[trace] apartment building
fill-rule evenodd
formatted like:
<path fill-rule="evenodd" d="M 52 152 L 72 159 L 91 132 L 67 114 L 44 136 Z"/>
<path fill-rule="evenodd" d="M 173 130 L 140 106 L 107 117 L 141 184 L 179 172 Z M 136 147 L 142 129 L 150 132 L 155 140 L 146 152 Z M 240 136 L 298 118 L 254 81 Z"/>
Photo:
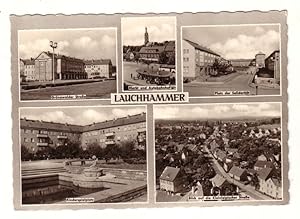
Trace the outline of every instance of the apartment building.
<path fill-rule="evenodd" d="M 146 137 L 146 113 L 134 115 L 91 124 L 83 126 L 68 124 L 50 122 L 35 120 L 31 120 L 24 118 L 20 119 L 20 140 L 21 144 L 28 148 L 30 151 L 35 152 L 46 147 L 54 147 L 63 146 L 68 141 L 80 141 L 83 148 L 87 148 L 88 145 L 96 142 L 103 148 L 111 145 L 117 144 L 123 141 L 131 140 L 136 142 L 136 146 L 140 149 L 145 149 Z"/>

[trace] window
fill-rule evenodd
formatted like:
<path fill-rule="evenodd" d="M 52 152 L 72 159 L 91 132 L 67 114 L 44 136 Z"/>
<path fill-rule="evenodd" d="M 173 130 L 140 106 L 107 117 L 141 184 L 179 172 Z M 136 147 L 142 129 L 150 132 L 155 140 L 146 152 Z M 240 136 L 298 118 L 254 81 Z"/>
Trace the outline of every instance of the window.
<path fill-rule="evenodd" d="M 34 143 L 35 142 L 33 137 L 32 139 L 31 137 L 31 142 Z"/>
<path fill-rule="evenodd" d="M 29 138 L 24 138 L 24 142 L 28 143 L 29 142 Z"/>
<path fill-rule="evenodd" d="M 25 133 L 28 133 L 26 134 L 31 133 L 31 130 L 27 129 L 25 129 Z"/>

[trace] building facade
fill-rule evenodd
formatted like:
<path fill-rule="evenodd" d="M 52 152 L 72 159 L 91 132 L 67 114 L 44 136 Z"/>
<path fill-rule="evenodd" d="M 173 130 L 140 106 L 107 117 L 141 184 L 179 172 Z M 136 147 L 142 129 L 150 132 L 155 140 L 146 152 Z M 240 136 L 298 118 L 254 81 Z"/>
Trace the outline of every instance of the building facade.
<path fill-rule="evenodd" d="M 138 148 L 145 150 L 146 142 L 146 113 L 134 115 L 103 122 L 95 123 L 89 125 L 83 126 L 33 120 L 29 120 L 25 118 L 20 120 L 20 128 L 21 134 L 20 136 L 21 144 L 28 148 L 32 152 L 34 153 L 41 149 L 48 147 L 54 147 L 63 146 L 68 141 L 80 141 L 83 149 L 86 149 L 89 144 L 97 143 L 103 148 L 108 146 L 117 144 L 123 141 L 135 141 Z"/>
<path fill-rule="evenodd" d="M 255 55 L 255 60 L 256 66 L 258 69 L 261 68 L 265 68 L 265 54 L 261 52 L 259 52 L 259 53 Z"/>
<path fill-rule="evenodd" d="M 209 74 L 213 73 L 214 69 L 212 67 L 216 59 L 219 60 L 221 59 L 220 55 L 211 50 L 200 45 L 196 43 L 186 39 L 182 39 L 182 56 L 183 74 L 183 78 L 185 79 L 206 78 Z"/>
<path fill-rule="evenodd" d="M 178 168 L 167 166 L 162 173 L 159 179 L 160 183 L 160 190 L 169 192 L 174 193 L 176 193 L 183 189 L 184 179 L 185 179 L 183 174 L 179 167 Z"/>
<path fill-rule="evenodd" d="M 49 147 L 53 147 L 53 148 L 64 145 L 68 140 L 73 141 L 79 141 L 81 136 L 82 128 L 81 126 L 66 124 L 57 123 L 35 120 L 29 120 L 25 118 L 20 120 L 20 131 L 21 131 L 20 135 L 21 145 L 25 146 L 28 149 L 33 153 L 35 153 L 39 150 Z"/>
<path fill-rule="evenodd" d="M 265 60 L 265 64 L 267 69 L 270 71 L 274 72 L 274 79 L 276 80 L 280 80 L 280 51 L 278 50 L 276 50 L 270 54 Z"/>
<path fill-rule="evenodd" d="M 112 76 L 113 70 L 112 63 L 110 59 L 101 59 L 97 60 L 88 60 L 84 61 L 84 65 L 85 71 L 87 74 L 87 78 L 91 78 L 89 79 L 96 78 L 100 78 L 102 77 L 107 78 L 111 78 Z"/>
<path fill-rule="evenodd" d="M 24 73 L 25 81 L 34 81 L 36 80 L 35 75 L 35 61 L 32 57 L 31 59 L 27 59 L 23 60 L 24 64 Z"/>
<path fill-rule="evenodd" d="M 54 79 L 68 80 L 85 79 L 87 78 L 87 76 L 84 69 L 84 63 L 82 59 L 78 59 L 76 58 L 63 55 L 55 54 L 54 57 Z M 37 81 L 49 81 L 53 80 L 53 53 L 49 52 L 43 52 L 39 54 L 35 60 L 35 77 Z"/>

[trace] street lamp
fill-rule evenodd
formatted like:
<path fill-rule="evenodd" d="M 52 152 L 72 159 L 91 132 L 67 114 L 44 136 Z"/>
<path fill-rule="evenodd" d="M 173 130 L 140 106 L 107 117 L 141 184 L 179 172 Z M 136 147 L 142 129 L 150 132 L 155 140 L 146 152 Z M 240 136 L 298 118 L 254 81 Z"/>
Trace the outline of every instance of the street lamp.
<path fill-rule="evenodd" d="M 51 46 L 53 50 L 52 57 L 52 81 L 54 86 L 55 80 L 54 65 L 54 49 L 57 48 L 57 42 L 51 41 L 50 42 L 50 48 Z"/>

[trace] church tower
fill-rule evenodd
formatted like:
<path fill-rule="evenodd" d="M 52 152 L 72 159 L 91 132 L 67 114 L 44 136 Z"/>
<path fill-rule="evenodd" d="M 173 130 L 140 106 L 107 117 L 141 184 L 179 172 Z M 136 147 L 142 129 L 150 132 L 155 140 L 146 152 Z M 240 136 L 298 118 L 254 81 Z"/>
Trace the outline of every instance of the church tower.
<path fill-rule="evenodd" d="M 147 45 L 149 41 L 149 36 L 147 31 L 147 27 L 145 27 L 144 41 L 144 45 Z"/>

